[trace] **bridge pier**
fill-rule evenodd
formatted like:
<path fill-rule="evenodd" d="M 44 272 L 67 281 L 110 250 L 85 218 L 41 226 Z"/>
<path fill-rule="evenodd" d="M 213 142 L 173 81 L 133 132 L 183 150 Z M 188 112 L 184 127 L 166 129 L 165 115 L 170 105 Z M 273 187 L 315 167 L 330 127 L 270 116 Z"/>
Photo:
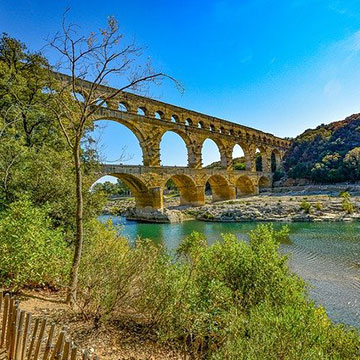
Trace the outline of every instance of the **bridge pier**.
<path fill-rule="evenodd" d="M 220 201 L 231 200 L 236 199 L 236 190 L 235 186 L 227 185 L 226 186 L 220 185 L 212 185 L 211 187 L 212 193 L 212 197 L 213 201 Z"/>
<path fill-rule="evenodd" d="M 178 188 L 180 195 L 180 205 L 199 206 L 201 206 L 205 204 L 205 195 L 204 186 L 178 186 Z"/>

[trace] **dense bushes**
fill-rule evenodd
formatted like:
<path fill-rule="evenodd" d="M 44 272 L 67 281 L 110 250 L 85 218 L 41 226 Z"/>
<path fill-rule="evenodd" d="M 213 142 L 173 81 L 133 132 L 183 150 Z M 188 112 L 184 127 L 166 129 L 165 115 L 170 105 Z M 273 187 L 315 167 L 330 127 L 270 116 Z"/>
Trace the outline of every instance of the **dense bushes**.
<path fill-rule="evenodd" d="M 27 285 L 55 285 L 62 284 L 68 273 L 69 257 L 69 252 L 60 230 L 53 228 L 50 220 L 47 214 L 47 209 L 34 207 L 28 199 L 24 198 L 11 204 L 6 212 L 1 214 L 0 223 L 0 285 L 17 289 Z"/>
<path fill-rule="evenodd" d="M 276 233 L 270 225 L 262 225 L 250 233 L 250 243 L 239 241 L 232 235 L 226 235 L 212 246 L 208 246 L 204 237 L 195 232 L 181 243 L 176 254 L 172 256 L 150 242 L 139 240 L 132 249 L 124 238 L 119 238 L 110 226 L 92 224 L 92 232 L 98 234 L 86 245 L 81 277 L 82 308 L 89 315 L 94 315 L 96 324 L 103 315 L 119 320 L 124 317 L 143 322 L 150 329 L 155 330 L 160 340 L 182 343 L 194 356 L 215 359 L 355 359 L 360 356 L 360 339 L 357 333 L 331 324 L 322 308 L 318 308 L 308 300 L 303 281 L 289 271 L 286 258 L 278 253 L 278 238 L 287 236 L 287 228 Z"/>
<path fill-rule="evenodd" d="M 360 114 L 355 114 L 342 121 L 331 123 L 327 125 L 321 125 L 314 129 L 307 130 L 302 134 L 295 138 L 290 149 L 287 153 L 285 157 L 284 167 L 288 176 L 292 178 L 305 178 L 320 183 L 331 183 L 347 181 L 360 181 Z"/>

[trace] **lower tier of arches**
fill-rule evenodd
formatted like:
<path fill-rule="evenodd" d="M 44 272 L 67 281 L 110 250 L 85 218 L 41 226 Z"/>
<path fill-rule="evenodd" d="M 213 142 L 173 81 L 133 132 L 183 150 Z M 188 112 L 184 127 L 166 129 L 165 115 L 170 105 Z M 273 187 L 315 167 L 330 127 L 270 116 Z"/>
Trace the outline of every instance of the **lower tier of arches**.
<path fill-rule="evenodd" d="M 164 206 L 164 189 L 166 189 L 166 184 L 171 180 L 177 190 L 180 200 L 180 205 L 187 206 L 200 206 L 205 205 L 206 195 L 211 193 L 212 201 L 221 201 L 232 200 L 242 196 L 256 195 L 260 192 L 270 188 L 272 183 L 271 176 L 254 176 L 242 175 L 234 177 L 230 180 L 222 175 L 212 175 L 192 176 L 183 174 L 165 175 L 161 175 L 153 173 L 138 174 L 120 173 L 105 174 L 110 175 L 115 177 L 122 181 L 130 190 L 133 197 L 135 198 L 136 208 L 143 209 L 163 210 Z"/>

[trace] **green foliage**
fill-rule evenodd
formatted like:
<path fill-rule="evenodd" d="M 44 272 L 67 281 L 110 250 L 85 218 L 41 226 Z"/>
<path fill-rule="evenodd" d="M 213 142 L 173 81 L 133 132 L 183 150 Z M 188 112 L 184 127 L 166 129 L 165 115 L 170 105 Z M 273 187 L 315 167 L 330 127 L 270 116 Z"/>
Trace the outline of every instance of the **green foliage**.
<path fill-rule="evenodd" d="M 116 196 L 123 196 L 129 194 L 129 189 L 123 182 L 118 179 L 116 183 L 113 183 L 109 181 L 105 181 L 104 183 L 98 183 L 93 187 L 92 191 L 95 192 L 103 192 L 107 197 Z"/>
<path fill-rule="evenodd" d="M 344 198 L 343 199 L 342 205 L 345 212 L 349 214 L 353 214 L 355 209 L 354 205 L 351 201 L 351 196 L 349 192 L 342 192 L 341 194 L 340 192 L 340 197 Z"/>
<path fill-rule="evenodd" d="M 16 289 L 18 289 L 26 285 L 35 285 L 33 286 L 45 285 L 56 286 L 63 285 L 69 268 L 69 251 L 63 238 L 61 231 L 52 227 L 52 223 L 47 214 L 47 209 L 34 207 L 26 197 L 11 204 L 6 212 L 2 214 L 0 221 L 0 281 L 2 285 Z"/>
<path fill-rule="evenodd" d="M 323 204 L 319 202 L 317 202 L 314 206 L 316 210 L 321 211 L 323 208 Z"/>
<path fill-rule="evenodd" d="M 347 181 L 356 181 L 360 180 L 360 134 L 358 130 L 360 123 L 360 118 L 358 114 L 350 117 L 342 121 L 336 122 L 326 125 L 321 125 L 315 129 L 306 131 L 294 140 L 290 149 L 286 154 L 284 164 L 285 171 L 289 177 L 296 178 L 303 178 L 314 181 L 318 183 L 331 183 Z"/>
<path fill-rule="evenodd" d="M 98 322 L 100 316 L 99 309 L 107 309 L 106 315 L 116 319 L 131 317 L 134 322 L 140 319 L 148 326 L 157 332 L 160 341 L 182 343 L 194 357 L 214 359 L 356 359 L 360 354 L 360 339 L 357 333 L 331 324 L 324 311 L 308 301 L 303 281 L 289 270 L 286 257 L 279 253 L 279 241 L 289 236 L 289 230 L 285 227 L 279 233 L 270 225 L 261 225 L 251 232 L 249 243 L 238 241 L 234 235 L 223 235 L 221 240 L 208 247 L 204 235 L 193 233 L 182 241 L 174 257 L 169 256 L 160 248 L 149 242 L 138 241 L 134 248 L 130 248 L 124 239 L 119 239 L 114 230 L 96 224 L 97 239 L 86 244 L 82 267 L 82 290 L 92 292 L 92 296 L 85 297 L 85 303 L 92 303 L 88 308 Z"/>
<path fill-rule="evenodd" d="M 106 224 L 102 224 L 98 220 L 94 219 L 85 225 L 85 239 L 79 275 L 79 295 L 81 307 L 85 313 L 93 314 L 95 325 L 97 325 L 100 318 L 107 318 L 123 306 L 135 304 L 141 294 L 139 282 L 141 278 L 146 277 L 146 273 L 151 273 L 154 265 L 161 257 L 164 253 L 149 241 L 139 241 L 134 248 L 130 247 L 128 239 L 118 235 L 118 229 L 112 226 L 111 220 Z"/>
<path fill-rule="evenodd" d="M 306 214 L 310 214 L 311 212 L 312 205 L 308 202 L 309 201 L 304 200 L 300 203 L 300 209 L 304 211 Z"/>
<path fill-rule="evenodd" d="M 75 198 L 74 171 L 71 151 L 68 146 L 50 105 L 53 95 L 49 92 L 43 90 L 53 85 L 53 80 L 49 78 L 47 70 L 48 66 L 46 59 L 38 54 L 28 52 L 24 44 L 4 34 L 0 39 L 0 211 L 5 209 L 13 202 L 18 200 L 25 192 L 35 206 L 48 206 L 50 215 L 56 226 L 63 227 L 70 240 L 74 228 Z M 98 169 L 97 155 L 91 147 L 92 140 L 87 135 L 84 139 L 82 155 L 83 161 L 85 209 L 85 220 L 97 214 L 104 204 L 105 197 L 98 193 L 92 193 L 88 191 Z"/>

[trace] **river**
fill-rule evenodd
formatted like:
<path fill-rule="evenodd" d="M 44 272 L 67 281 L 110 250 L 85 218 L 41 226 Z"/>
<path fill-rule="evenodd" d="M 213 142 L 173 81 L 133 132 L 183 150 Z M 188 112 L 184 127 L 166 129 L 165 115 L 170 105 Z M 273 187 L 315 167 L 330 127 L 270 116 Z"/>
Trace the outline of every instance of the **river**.
<path fill-rule="evenodd" d="M 290 241 L 282 244 L 280 250 L 289 255 L 289 263 L 292 270 L 303 278 L 309 285 L 309 293 L 316 303 L 324 306 L 331 319 L 336 322 L 340 322 L 360 328 L 360 222 L 346 223 L 290 223 Z M 195 231 L 204 233 L 210 243 L 220 239 L 221 233 L 233 233 L 241 240 L 246 240 L 248 232 L 256 226 L 256 222 L 240 223 L 223 223 L 192 221 L 174 224 L 159 224 L 139 223 L 132 221 L 128 221 L 121 217 L 111 216 L 113 223 L 120 226 L 119 231 L 133 242 L 137 237 L 148 238 L 158 243 L 163 243 L 170 251 L 175 250 L 181 239 Z M 106 221 L 109 216 L 103 215 L 100 220 Z M 282 227 L 279 223 L 275 227 Z"/>

